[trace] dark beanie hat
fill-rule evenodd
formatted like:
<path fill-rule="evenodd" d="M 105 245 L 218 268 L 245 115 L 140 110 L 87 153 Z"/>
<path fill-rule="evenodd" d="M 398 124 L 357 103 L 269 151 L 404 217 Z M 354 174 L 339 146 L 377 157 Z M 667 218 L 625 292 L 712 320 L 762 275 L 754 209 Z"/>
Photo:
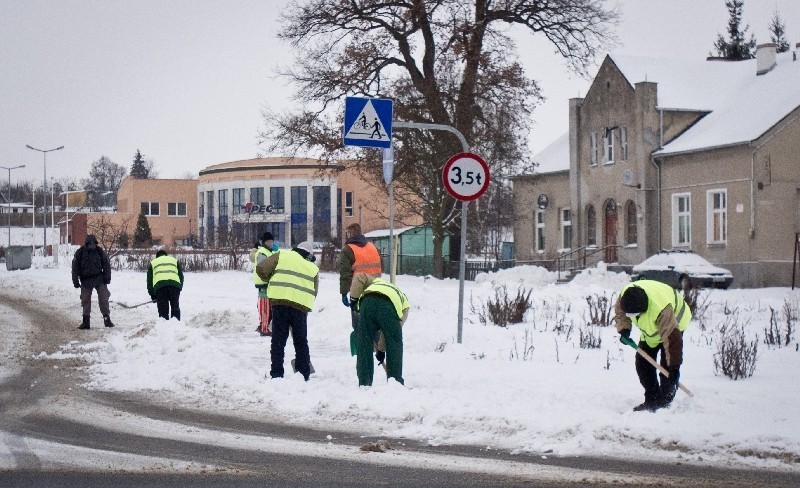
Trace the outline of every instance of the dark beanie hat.
<path fill-rule="evenodd" d="M 98 241 L 95 235 L 91 234 L 90 234 L 85 237 L 85 244 L 98 244 Z"/>
<path fill-rule="evenodd" d="M 648 299 L 647 295 L 643 289 L 634 285 L 625 290 L 625 291 L 620 298 L 620 306 L 623 312 L 628 313 L 638 313 L 636 314 L 644 313 L 648 307 Z"/>
<path fill-rule="evenodd" d="M 260 240 L 263 242 L 265 241 L 274 240 L 274 238 L 273 234 L 267 231 L 263 234 L 262 235 Z"/>

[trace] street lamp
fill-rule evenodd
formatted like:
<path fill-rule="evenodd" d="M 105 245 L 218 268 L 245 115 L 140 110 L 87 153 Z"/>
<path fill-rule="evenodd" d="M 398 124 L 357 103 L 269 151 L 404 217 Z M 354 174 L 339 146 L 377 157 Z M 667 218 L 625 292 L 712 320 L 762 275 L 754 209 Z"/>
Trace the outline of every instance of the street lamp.
<path fill-rule="evenodd" d="M 0 166 L 0 168 L 8 170 L 8 198 L 6 199 L 8 218 L 7 216 L 8 239 L 8 247 L 12 246 L 11 245 L 10 231 L 11 209 L 11 170 L 15 169 L 24 168 L 25 164 L 13 167 L 8 167 Z"/>
<path fill-rule="evenodd" d="M 37 149 L 29 145 L 25 145 L 29 149 L 43 153 L 44 161 L 44 211 L 44 215 L 45 215 L 43 227 L 44 233 L 44 238 L 43 245 L 44 253 L 46 253 L 46 235 L 47 231 L 46 218 L 46 199 L 47 187 L 46 164 L 46 153 L 59 150 L 64 149 L 64 146 L 46 150 Z M 54 218 L 51 214 L 51 222 Z M 34 209 L 34 216 L 35 214 L 35 207 Z"/>

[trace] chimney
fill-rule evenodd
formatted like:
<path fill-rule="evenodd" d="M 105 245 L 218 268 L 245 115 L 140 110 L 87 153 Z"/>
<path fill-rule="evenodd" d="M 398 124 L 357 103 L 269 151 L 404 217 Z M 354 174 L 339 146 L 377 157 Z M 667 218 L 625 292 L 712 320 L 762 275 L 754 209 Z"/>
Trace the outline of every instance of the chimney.
<path fill-rule="evenodd" d="M 757 75 L 762 75 L 767 73 L 773 69 L 776 65 L 777 45 L 773 43 L 767 43 L 756 46 Z"/>

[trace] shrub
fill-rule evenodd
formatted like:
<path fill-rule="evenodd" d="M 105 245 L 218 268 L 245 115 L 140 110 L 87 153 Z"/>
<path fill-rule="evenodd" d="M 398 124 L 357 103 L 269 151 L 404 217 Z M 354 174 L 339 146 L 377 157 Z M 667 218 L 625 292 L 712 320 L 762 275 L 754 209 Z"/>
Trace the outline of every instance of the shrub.
<path fill-rule="evenodd" d="M 585 349 L 596 349 L 601 347 L 601 343 L 602 341 L 599 332 L 599 327 L 591 324 L 587 324 L 586 327 L 579 330 L 579 347 Z"/>
<path fill-rule="evenodd" d="M 510 299 L 506 286 L 502 285 L 494 288 L 495 294 L 494 298 L 489 300 L 477 310 L 472 305 L 472 312 L 477 313 L 480 321 L 484 325 L 491 323 L 501 327 L 505 327 L 509 324 L 520 323 L 523 321 L 525 313 L 531 308 L 532 304 L 530 300 L 532 289 L 526 290 L 522 285 L 517 291 L 516 297 Z"/>
<path fill-rule="evenodd" d="M 715 374 L 722 374 L 734 380 L 751 377 L 754 373 L 757 359 L 757 349 L 758 337 L 753 341 L 748 341 L 745 332 L 745 327 L 738 323 L 738 313 L 733 313 L 726 318 L 725 322 L 720 329 L 720 337 L 718 343 L 717 351 L 714 355 L 714 362 Z"/>
<path fill-rule="evenodd" d="M 588 304 L 589 324 L 605 327 L 610 325 L 614 316 L 613 310 L 614 306 L 614 293 L 612 293 L 611 297 L 607 297 L 605 294 L 601 295 L 592 295 L 585 297 Z"/>
<path fill-rule="evenodd" d="M 770 306 L 770 323 L 769 327 L 764 329 L 765 336 L 764 343 L 771 347 L 779 347 L 787 346 L 791 343 L 794 330 L 794 325 L 797 320 L 797 312 L 796 308 L 786 300 L 784 300 L 783 315 L 784 327 L 781 327 L 778 322 L 778 312 Z"/>
<path fill-rule="evenodd" d="M 683 291 L 683 297 L 692 314 L 693 318 L 697 321 L 701 330 L 706 330 L 706 326 L 705 324 L 708 317 L 708 310 L 711 303 L 709 291 L 696 288 L 692 288 Z"/>

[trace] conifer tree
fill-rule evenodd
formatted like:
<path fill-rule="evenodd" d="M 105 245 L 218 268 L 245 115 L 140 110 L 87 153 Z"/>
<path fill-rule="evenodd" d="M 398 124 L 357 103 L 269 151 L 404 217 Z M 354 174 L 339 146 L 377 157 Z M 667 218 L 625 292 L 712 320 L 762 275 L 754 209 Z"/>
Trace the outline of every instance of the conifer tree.
<path fill-rule="evenodd" d="M 730 60 L 739 60 L 750 59 L 755 56 L 756 40 L 751 33 L 748 41 L 747 37 L 748 25 L 741 29 L 743 4 L 743 0 L 727 0 L 725 4 L 730 15 L 728 23 L 727 32 L 730 39 L 725 39 L 722 34 L 718 34 L 714 47 L 718 56 Z"/>
<path fill-rule="evenodd" d="M 140 213 L 138 217 L 136 227 L 133 238 L 133 247 L 135 248 L 150 247 L 152 242 L 152 235 L 147 218 L 143 213 Z"/>
<path fill-rule="evenodd" d="M 145 163 L 144 159 L 142 155 L 138 149 L 137 150 L 131 167 L 130 174 L 131 176 L 138 179 L 147 179 L 149 176 L 149 169 Z"/>
<path fill-rule="evenodd" d="M 769 26 L 769 30 L 771 39 L 771 42 L 776 44 L 778 53 L 788 52 L 790 48 L 790 44 L 786 37 L 785 23 L 780 18 L 778 11 L 776 10 Z"/>

